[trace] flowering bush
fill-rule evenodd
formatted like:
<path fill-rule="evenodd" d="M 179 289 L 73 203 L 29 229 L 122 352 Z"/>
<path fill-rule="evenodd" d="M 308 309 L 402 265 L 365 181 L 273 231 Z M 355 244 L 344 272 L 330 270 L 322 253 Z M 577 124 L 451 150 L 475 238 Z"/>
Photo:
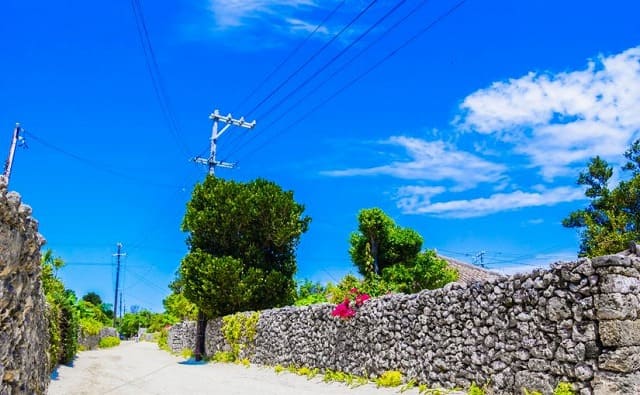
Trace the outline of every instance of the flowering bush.
<path fill-rule="evenodd" d="M 343 302 L 339 303 L 332 311 L 332 316 L 339 317 L 343 319 L 347 319 L 355 316 L 356 310 L 354 309 L 361 306 L 366 301 L 370 299 L 370 295 L 361 292 L 355 287 L 350 290 L 349 295 L 344 298 Z M 353 301 L 351 300 L 353 297 Z"/>

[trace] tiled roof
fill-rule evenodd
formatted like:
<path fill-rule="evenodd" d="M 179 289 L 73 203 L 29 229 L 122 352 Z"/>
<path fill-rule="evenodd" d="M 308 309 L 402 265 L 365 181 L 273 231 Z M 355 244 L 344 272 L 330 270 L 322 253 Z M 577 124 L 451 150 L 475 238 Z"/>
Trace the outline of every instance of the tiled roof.
<path fill-rule="evenodd" d="M 454 268 L 458 271 L 459 275 L 459 282 L 463 282 L 467 283 L 477 281 L 483 281 L 500 277 L 503 277 L 499 273 L 493 272 L 480 267 L 459 261 L 455 259 L 440 255 L 437 255 L 448 263 L 450 267 Z"/>

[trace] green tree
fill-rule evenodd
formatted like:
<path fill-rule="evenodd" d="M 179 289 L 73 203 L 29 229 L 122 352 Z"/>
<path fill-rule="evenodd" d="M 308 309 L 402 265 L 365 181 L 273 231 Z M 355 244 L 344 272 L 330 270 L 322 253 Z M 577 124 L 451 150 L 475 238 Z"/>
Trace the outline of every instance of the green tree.
<path fill-rule="evenodd" d="M 197 332 L 200 340 L 194 353 L 197 360 L 201 357 L 206 318 L 238 311 L 270 308 L 290 304 L 295 297 L 295 284 L 293 277 L 296 270 L 295 250 L 303 233 L 307 231 L 311 218 L 303 216 L 304 206 L 295 202 L 292 191 L 284 191 L 275 183 L 260 179 L 246 183 L 228 181 L 209 176 L 204 182 L 195 186 L 182 223 L 182 230 L 189 233 L 187 240 L 191 252 L 182 260 L 177 280 L 170 287 L 183 289 L 185 296 L 197 306 L 199 311 Z"/>
<path fill-rule="evenodd" d="M 624 154 L 627 161 L 622 169 L 627 178 L 621 181 L 615 186 L 610 185 L 613 174 L 613 168 L 603 159 L 598 156 L 591 159 L 586 170 L 580 173 L 576 184 L 586 187 L 585 196 L 591 200 L 586 208 L 571 212 L 562 222 L 564 227 L 580 229 L 580 242 L 579 255 L 591 257 L 619 252 L 627 248 L 629 243 L 640 239 L 640 140 L 636 140 Z"/>
<path fill-rule="evenodd" d="M 366 277 L 374 274 L 381 275 L 384 269 L 399 263 L 407 263 L 413 261 L 420 251 L 423 241 L 422 237 L 412 229 L 400 227 L 379 208 L 362 209 L 358 215 L 358 231 L 351 234 L 349 252 L 353 261 L 362 275 Z"/>
<path fill-rule="evenodd" d="M 185 287 L 185 296 L 194 302 L 204 313 L 223 314 L 240 310 L 261 309 L 290 304 L 295 294 L 295 282 L 292 277 L 296 270 L 295 250 L 301 236 L 308 228 L 310 218 L 303 215 L 304 206 L 295 202 L 292 191 L 284 191 L 275 183 L 260 179 L 247 183 L 242 183 L 210 177 L 195 187 L 183 221 L 183 230 L 190 233 L 187 241 L 191 251 L 183 261 L 184 270 L 179 271 Z M 211 286 L 219 296 L 195 299 L 201 277 L 196 278 L 190 274 L 222 276 L 239 280 L 223 284 L 211 277 Z M 232 301 L 227 295 L 237 295 L 242 294 L 241 299 Z M 209 268 L 196 269 L 198 264 Z"/>
<path fill-rule="evenodd" d="M 186 298 L 183 293 L 172 293 L 163 300 L 163 305 L 167 314 L 180 319 L 181 320 L 195 320 L 197 316 L 197 306 Z"/>
<path fill-rule="evenodd" d="M 379 208 L 362 209 L 358 215 L 358 231 L 352 233 L 350 240 L 350 253 L 352 260 L 365 280 L 358 288 L 364 291 L 368 290 L 373 297 L 389 291 L 412 293 L 425 289 L 435 289 L 458 279 L 458 272 L 451 267 L 432 250 L 421 251 L 423 239 L 417 232 L 412 229 L 400 227 Z"/>
<path fill-rule="evenodd" d="M 103 303 L 103 302 L 100 296 L 95 292 L 89 292 L 83 296 L 82 299 L 83 301 L 88 302 L 96 306 L 100 307 Z"/>

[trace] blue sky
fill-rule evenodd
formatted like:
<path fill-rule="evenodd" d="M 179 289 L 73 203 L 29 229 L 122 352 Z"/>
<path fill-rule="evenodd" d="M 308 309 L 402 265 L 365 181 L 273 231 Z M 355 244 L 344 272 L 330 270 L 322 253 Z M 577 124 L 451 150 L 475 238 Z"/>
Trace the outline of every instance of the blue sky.
<path fill-rule="evenodd" d="M 598 153 L 617 165 L 624 150 L 640 132 L 640 51 L 639 6 L 633 1 L 518 1 L 436 1 L 374 2 L 359 19 L 343 29 L 371 1 L 260 0 L 140 1 L 155 58 L 145 58 L 131 2 L 55 2 L 6 0 L 1 4 L 0 45 L 0 143 L 6 153 L 15 121 L 22 123 L 28 148 L 18 150 L 10 185 L 31 205 L 50 248 L 69 263 L 59 274 L 79 295 L 96 290 L 107 302 L 113 299 L 115 243 L 124 243 L 124 303 L 161 311 L 161 301 L 187 247 L 179 225 L 194 182 L 204 179 L 206 170 L 188 160 L 206 152 L 211 125 L 208 116 L 214 109 L 258 122 L 255 130 L 232 129 L 219 140 L 219 159 L 239 162 L 237 170 L 218 169 L 218 176 L 243 181 L 262 176 L 292 190 L 314 220 L 298 251 L 299 278 L 333 282 L 353 269 L 348 256 L 348 238 L 360 208 L 381 207 L 401 225 L 415 228 L 423 235 L 426 247 L 465 261 L 484 250 L 484 263 L 493 269 L 514 272 L 574 257 L 578 247 L 577 233 L 559 224 L 569 212 L 587 204 L 574 180 L 589 158 Z M 264 84 L 260 83 L 336 8 L 334 15 Z M 159 83 L 164 105 L 159 102 L 149 70 Z M 313 60 L 282 84 L 313 55 Z"/>

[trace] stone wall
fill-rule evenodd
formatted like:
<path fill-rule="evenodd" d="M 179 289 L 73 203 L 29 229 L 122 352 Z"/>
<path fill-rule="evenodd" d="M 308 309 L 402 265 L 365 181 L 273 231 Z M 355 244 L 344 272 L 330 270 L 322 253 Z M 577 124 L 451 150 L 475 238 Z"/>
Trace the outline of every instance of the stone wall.
<path fill-rule="evenodd" d="M 118 333 L 116 329 L 112 327 L 103 327 L 98 334 L 94 335 L 88 335 L 84 334 L 81 329 L 78 339 L 78 344 L 87 350 L 97 349 L 99 345 L 100 340 L 105 337 L 118 337 Z"/>
<path fill-rule="evenodd" d="M 40 248 L 45 241 L 37 232 L 38 224 L 31 216 L 31 208 L 21 203 L 21 197 L 16 192 L 8 192 L 4 178 L 0 175 L 0 394 L 46 393 L 49 380 L 47 355 L 48 339 L 48 331 L 45 313 L 45 302 L 41 285 Z"/>
<path fill-rule="evenodd" d="M 257 326 L 257 334 L 251 358 L 251 362 L 268 365 L 293 365 L 333 369 L 360 375 L 376 376 L 388 370 L 400 370 L 408 380 L 413 378 L 432 387 L 469 387 L 470 383 L 487 384 L 498 394 L 520 394 L 523 388 L 534 389 L 550 395 L 559 381 L 572 382 L 581 394 L 640 394 L 640 344 L 640 257 L 615 255 L 562 264 L 555 264 L 548 270 L 469 284 L 451 284 L 442 289 L 407 295 L 393 295 L 372 299 L 361 307 L 354 318 L 343 320 L 330 316 L 333 306 L 325 304 L 306 307 L 289 307 L 263 311 Z M 221 320 L 209 321 L 206 337 L 206 351 L 208 355 L 228 348 L 221 333 Z M 174 327 L 170 332 L 170 346 L 183 348 L 194 345 L 195 325 L 191 323 Z"/>

